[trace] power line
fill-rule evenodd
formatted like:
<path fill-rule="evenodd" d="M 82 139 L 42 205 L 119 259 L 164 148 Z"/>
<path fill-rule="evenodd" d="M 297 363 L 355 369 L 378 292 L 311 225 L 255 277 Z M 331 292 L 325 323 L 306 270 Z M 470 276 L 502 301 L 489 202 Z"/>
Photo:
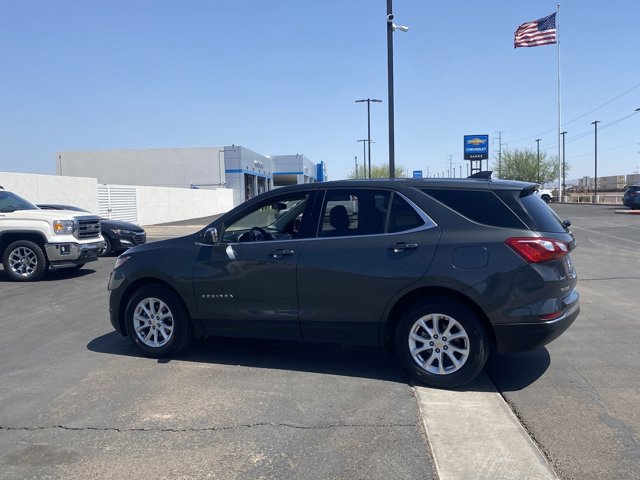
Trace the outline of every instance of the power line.
<path fill-rule="evenodd" d="M 623 121 L 637 114 L 639 112 L 635 111 L 632 113 L 615 120 L 604 125 L 598 130 L 603 130 L 614 125 Z M 568 139 L 565 143 L 571 143 L 582 139 L 592 135 L 593 131 L 589 130 Z M 543 149 L 551 149 L 557 147 L 558 142 L 555 143 L 543 145 Z"/>
<path fill-rule="evenodd" d="M 636 89 L 640 87 L 640 83 L 638 83 L 612 99 L 579 116 L 572 119 L 566 122 L 563 122 L 563 126 L 567 125 L 585 117 L 611 103 L 627 94 Z M 534 135 L 511 141 L 511 143 L 518 143 L 523 141 L 530 140 L 543 135 L 547 133 L 554 132 L 557 128 L 553 128 Z M 620 120 L 621 122 L 624 118 Z M 557 147 L 557 142 L 555 144 Z"/>

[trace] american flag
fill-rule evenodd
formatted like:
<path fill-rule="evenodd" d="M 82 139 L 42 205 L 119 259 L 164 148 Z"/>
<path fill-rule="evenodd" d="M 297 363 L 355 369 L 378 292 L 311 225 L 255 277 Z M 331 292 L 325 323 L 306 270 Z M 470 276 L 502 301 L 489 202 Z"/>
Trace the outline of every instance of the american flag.
<path fill-rule="evenodd" d="M 556 43 L 556 12 L 550 15 L 535 21 L 525 23 L 519 26 L 515 33 L 514 48 L 523 47 L 532 47 Z"/>

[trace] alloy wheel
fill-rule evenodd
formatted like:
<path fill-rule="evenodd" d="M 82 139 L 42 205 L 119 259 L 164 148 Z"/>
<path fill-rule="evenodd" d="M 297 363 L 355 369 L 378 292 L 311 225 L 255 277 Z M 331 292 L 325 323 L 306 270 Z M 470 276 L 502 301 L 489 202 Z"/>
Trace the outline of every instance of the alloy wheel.
<path fill-rule="evenodd" d="M 438 375 L 448 375 L 458 371 L 463 367 L 469 357 L 470 351 L 470 343 L 468 335 L 463 326 L 452 317 L 444 314 L 435 313 L 426 315 L 420 318 L 413 324 L 408 336 L 409 350 L 413 359 L 421 368 L 430 373 Z"/>
<path fill-rule="evenodd" d="M 9 254 L 8 261 L 10 269 L 18 276 L 27 277 L 31 276 L 35 272 L 38 265 L 38 259 L 36 254 L 32 249 L 25 247 L 17 247 Z"/>
<path fill-rule="evenodd" d="M 174 319 L 173 314 L 165 302 L 157 298 L 150 297 L 142 299 L 136 306 L 133 315 L 133 326 L 138 339 L 145 345 L 152 348 L 157 348 L 162 347 L 170 341 L 173 335 L 174 327 Z"/>

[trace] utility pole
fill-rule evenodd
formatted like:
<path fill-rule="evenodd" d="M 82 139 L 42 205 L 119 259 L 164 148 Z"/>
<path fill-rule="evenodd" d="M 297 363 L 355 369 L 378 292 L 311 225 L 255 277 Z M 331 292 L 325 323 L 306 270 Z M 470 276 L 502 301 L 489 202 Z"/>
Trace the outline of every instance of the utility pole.
<path fill-rule="evenodd" d="M 566 190 L 566 168 L 565 145 L 565 137 L 567 133 L 567 131 L 563 131 L 562 133 L 561 131 L 562 139 L 562 192 L 558 192 L 561 194 L 561 198 L 559 200 L 562 204 L 562 196 Z"/>
<path fill-rule="evenodd" d="M 358 167 L 357 156 L 355 156 L 355 173 L 356 179 L 359 178 L 358 173 Z"/>
<path fill-rule="evenodd" d="M 449 172 L 453 172 L 449 174 L 453 177 L 455 177 L 454 171 L 453 168 L 452 159 L 453 155 L 448 155 L 449 165 L 448 173 Z"/>
<path fill-rule="evenodd" d="M 498 151 L 498 178 L 501 178 L 501 155 L 502 147 L 501 134 L 505 131 L 498 131 L 499 150 Z"/>
<path fill-rule="evenodd" d="M 541 139 L 536 139 L 537 147 L 537 182 L 540 183 L 540 148 L 539 146 Z"/>
<path fill-rule="evenodd" d="M 601 122 L 596 120 L 596 121 L 590 123 L 595 126 L 594 127 L 595 138 L 594 141 L 594 156 L 595 170 L 594 175 L 595 173 L 594 184 L 594 195 L 597 195 L 598 191 L 598 187 L 597 185 L 598 181 L 597 164 L 597 124 Z"/>

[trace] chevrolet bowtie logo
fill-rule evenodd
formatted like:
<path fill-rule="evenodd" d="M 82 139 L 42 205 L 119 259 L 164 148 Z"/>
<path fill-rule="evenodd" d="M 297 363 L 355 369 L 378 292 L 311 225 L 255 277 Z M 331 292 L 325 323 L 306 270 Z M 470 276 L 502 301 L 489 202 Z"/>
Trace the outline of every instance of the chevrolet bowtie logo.
<path fill-rule="evenodd" d="M 478 138 L 475 138 L 468 140 L 468 143 L 474 145 L 479 145 L 487 143 L 485 139 Z"/>

